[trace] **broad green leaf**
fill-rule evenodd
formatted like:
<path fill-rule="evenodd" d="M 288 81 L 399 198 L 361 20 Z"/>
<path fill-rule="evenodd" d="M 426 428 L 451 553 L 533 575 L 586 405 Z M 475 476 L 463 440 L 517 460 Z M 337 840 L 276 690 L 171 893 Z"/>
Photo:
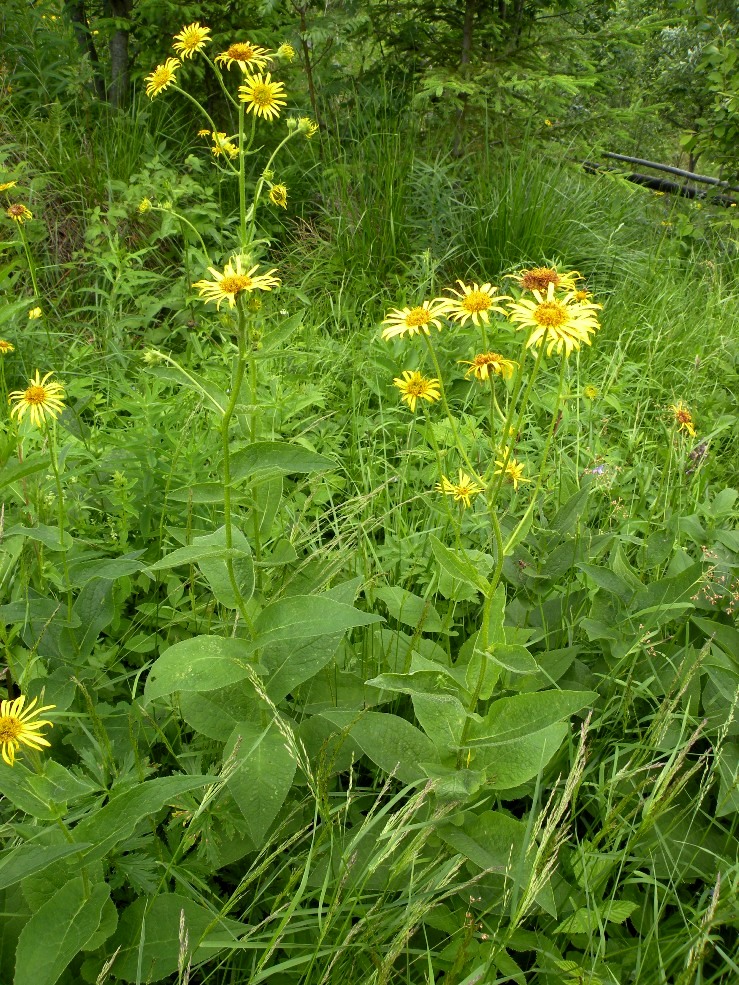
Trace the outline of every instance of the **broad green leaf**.
<path fill-rule="evenodd" d="M 595 565 L 584 562 L 578 562 L 576 566 L 586 575 L 588 580 L 598 587 L 615 596 L 625 603 L 634 595 L 634 589 L 609 568 Z"/>
<path fill-rule="evenodd" d="M 631 603 L 632 617 L 635 621 L 639 615 L 658 613 L 662 610 L 668 610 L 671 606 L 688 602 L 703 578 L 703 566 L 701 562 L 696 562 L 677 575 L 660 580 L 644 587 L 635 593 Z M 655 620 L 650 620 L 648 624 L 653 625 Z"/>
<path fill-rule="evenodd" d="M 261 441 L 249 445 L 231 456 L 231 482 L 250 478 L 260 472 L 270 472 L 287 474 L 320 472 L 336 469 L 336 462 L 296 444 L 279 441 Z"/>
<path fill-rule="evenodd" d="M 739 661 L 739 629 L 724 623 L 701 617 L 692 616 L 691 621 L 710 638 L 723 649 L 725 653 L 735 661 Z"/>
<path fill-rule="evenodd" d="M 93 847 L 85 855 L 86 860 L 102 858 L 119 842 L 131 836 L 139 822 L 144 818 L 159 811 L 183 793 L 201 788 L 207 784 L 215 782 L 216 778 L 211 776 L 169 776 L 147 780 L 132 789 L 123 790 L 112 797 L 107 804 L 77 824 L 72 833 L 76 842 L 92 843 Z"/>
<path fill-rule="evenodd" d="M 268 674 L 265 680 L 265 688 L 271 699 L 276 703 L 282 700 L 299 685 L 309 680 L 332 661 L 341 642 L 343 633 L 312 638 L 305 640 L 275 641 L 264 647 L 260 654 L 260 659 Z"/>
<path fill-rule="evenodd" d="M 214 559 L 223 560 L 228 557 L 235 559 L 242 558 L 249 555 L 243 549 L 234 547 L 229 549 L 222 545 L 213 545 L 208 537 L 195 538 L 193 545 L 177 549 L 150 566 L 150 571 L 168 570 L 183 565 L 195 564 L 201 561 Z"/>
<path fill-rule="evenodd" d="M 525 853 L 527 824 L 501 812 L 495 811 L 486 811 L 481 814 L 465 818 L 462 827 L 450 824 L 444 824 L 439 831 L 441 838 L 457 852 L 463 855 L 480 869 L 497 871 L 503 873 L 515 873 Z"/>
<path fill-rule="evenodd" d="M 32 788 L 31 783 L 35 774 L 17 761 L 14 767 L 8 766 L 4 761 L 0 761 L 0 792 L 12 803 L 18 808 L 38 820 L 54 820 L 59 814 L 59 809 L 64 806 L 57 801 L 50 802 L 45 795 L 45 790 L 40 793 Z"/>
<path fill-rule="evenodd" d="M 235 940 L 247 929 L 236 921 L 222 917 L 187 897 L 172 893 L 159 894 L 153 901 L 142 896 L 123 912 L 117 932 L 107 945 L 109 954 L 120 948 L 112 967 L 113 977 L 126 982 L 155 982 L 177 973 L 180 947 L 179 932 L 181 913 L 184 913 L 184 921 L 193 955 L 193 966 L 197 965 L 207 958 L 212 958 L 220 947 L 198 948 L 210 938 L 216 937 L 223 941 L 222 947 Z"/>
<path fill-rule="evenodd" d="M 484 769 L 486 773 L 486 786 L 494 790 L 508 790 L 519 786 L 536 777 L 560 747 L 569 730 L 568 723 L 555 723 L 547 728 L 511 741 L 472 750 L 470 765 L 476 769 Z"/>
<path fill-rule="evenodd" d="M 69 881 L 35 912 L 20 934 L 16 955 L 16 966 L 14 985 L 54 985 L 67 967 L 96 931 L 99 925 L 103 905 L 110 895 L 110 889 L 106 883 L 98 883 L 91 887 L 89 898 L 86 898 L 84 881 L 81 876 Z"/>
<path fill-rule="evenodd" d="M 494 650 L 497 646 L 505 644 L 504 620 L 505 616 L 506 593 L 503 585 L 498 585 L 489 604 L 489 613 L 486 640 L 483 636 L 485 627 L 481 627 L 474 645 L 472 654 L 466 669 L 466 685 L 470 693 L 477 695 L 478 700 L 486 700 L 490 698 L 500 675 L 500 666 L 491 660 L 489 650 Z"/>
<path fill-rule="evenodd" d="M 478 570 L 474 564 L 467 557 L 463 551 L 453 551 L 447 547 L 432 534 L 429 537 L 433 554 L 440 566 L 452 577 L 462 581 L 479 591 L 487 595 L 490 590 L 490 583 Z"/>
<path fill-rule="evenodd" d="M 400 587 L 394 586 L 380 586 L 374 592 L 386 605 L 391 616 L 399 622 L 412 628 L 417 631 L 439 633 L 443 628 L 441 618 L 430 600 L 426 600 Z"/>
<path fill-rule="evenodd" d="M 590 908 L 580 908 L 573 914 L 567 918 L 556 928 L 556 932 L 568 934 L 591 934 L 597 932 L 602 923 L 608 922 L 620 924 L 629 918 L 638 905 L 635 901 L 607 901 L 596 907 L 595 901 Z"/>
<path fill-rule="evenodd" d="M 557 512 L 551 522 L 551 529 L 561 534 L 568 534 L 573 533 L 577 526 L 578 522 L 584 522 L 586 518 L 586 506 L 590 491 L 588 487 L 584 487 L 576 492 Z"/>
<path fill-rule="evenodd" d="M 85 844 L 77 844 L 71 845 L 66 843 L 59 845 L 46 845 L 24 844 L 6 853 L 0 860 L 0 889 L 4 889 L 32 875 L 39 873 L 57 861 L 66 857 L 71 854 L 77 854 L 89 846 Z"/>
<path fill-rule="evenodd" d="M 519 695 L 494 701 L 483 721 L 472 725 L 471 736 L 465 747 L 493 746 L 531 735 L 575 714 L 584 708 L 592 706 L 598 697 L 595 692 L 579 691 L 550 690 Z"/>
<path fill-rule="evenodd" d="M 261 849 L 266 834 L 276 817 L 290 790 L 296 768 L 295 760 L 286 747 L 284 738 L 273 722 L 265 728 L 250 722 L 242 722 L 237 725 L 227 743 L 223 754 L 224 762 L 228 759 L 236 743 L 240 739 L 238 758 L 239 766 L 228 781 L 228 787 L 244 817 L 249 834 L 257 849 Z"/>
<path fill-rule="evenodd" d="M 147 679 L 144 694 L 146 702 L 180 691 L 208 691 L 215 690 L 248 678 L 255 665 L 253 659 L 255 644 L 240 639 L 215 636 L 199 636 L 176 643 L 154 662 Z"/>
<path fill-rule="evenodd" d="M 232 567 L 240 599 L 236 598 L 228 571 L 225 558 L 200 558 L 198 565 L 216 599 L 223 606 L 234 609 L 238 608 L 240 602 L 247 603 L 254 592 L 255 580 L 254 568 L 248 541 L 241 531 L 235 528 L 232 530 L 233 545 L 241 551 L 241 556 L 232 559 Z M 225 549 L 226 528 L 221 528 L 212 534 L 194 538 L 193 546 L 220 546 Z"/>
<path fill-rule="evenodd" d="M 0 472 L 0 490 L 10 485 L 38 472 L 49 469 L 49 459 L 47 454 L 37 453 L 29 456 L 23 462 L 7 464 Z M 9 532 L 5 531 L 5 537 L 9 536 Z"/>
<path fill-rule="evenodd" d="M 419 765 L 424 762 L 439 763 L 439 757 L 431 740 L 418 729 L 407 721 L 391 714 L 376 712 L 324 711 L 321 716 L 341 729 L 348 729 L 349 736 L 369 759 L 387 773 L 394 773 L 402 782 L 410 783 L 422 778 L 424 774 Z"/>
<path fill-rule="evenodd" d="M 382 617 L 364 612 L 352 606 L 337 601 L 325 595 L 295 596 L 281 599 L 264 608 L 255 621 L 255 627 L 260 647 L 273 640 L 301 639 L 340 633 L 352 628 L 385 621 Z"/>
<path fill-rule="evenodd" d="M 73 546 L 74 540 L 66 530 L 61 541 L 58 528 L 40 524 L 34 527 L 26 527 L 22 525 L 16 525 L 5 530 L 4 536 L 8 538 L 19 535 L 42 544 L 49 550 L 66 552 Z"/>
<path fill-rule="evenodd" d="M 90 581 L 94 579 L 108 580 L 112 581 L 136 573 L 146 566 L 138 559 L 145 551 L 139 550 L 118 558 L 103 558 L 69 563 L 68 567 L 71 583 L 76 587 L 82 587 Z"/>
<path fill-rule="evenodd" d="M 411 692 L 415 715 L 422 729 L 435 745 L 440 756 L 457 749 L 467 715 L 465 708 L 456 695 L 443 693 L 427 694 Z"/>
<path fill-rule="evenodd" d="M 490 655 L 491 659 L 509 672 L 517 674 L 533 674 L 538 672 L 540 668 L 536 660 L 524 646 L 517 644 L 501 644 L 494 646 Z"/>

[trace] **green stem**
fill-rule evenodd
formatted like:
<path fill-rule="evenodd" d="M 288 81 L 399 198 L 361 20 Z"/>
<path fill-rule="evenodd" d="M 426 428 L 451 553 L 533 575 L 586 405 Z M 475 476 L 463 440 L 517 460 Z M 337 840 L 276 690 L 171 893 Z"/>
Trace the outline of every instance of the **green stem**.
<path fill-rule="evenodd" d="M 33 258 L 23 225 L 23 223 L 18 223 L 18 227 L 26 258 L 35 296 L 37 300 L 41 300 L 41 296 L 38 283 L 35 264 Z M 52 341 L 45 313 L 42 311 L 42 317 L 48 341 L 51 346 Z"/>
<path fill-rule="evenodd" d="M 269 172 L 274 161 L 283 146 L 300 131 L 294 130 L 287 134 L 276 148 L 270 157 L 257 183 L 253 200 L 251 214 L 250 242 L 255 238 L 256 215 L 258 204 L 265 181 L 264 172 Z"/>
<path fill-rule="evenodd" d="M 58 464 L 56 445 L 56 427 L 45 425 L 44 429 L 46 434 L 49 448 L 51 468 L 54 475 L 57 492 L 57 514 L 60 548 L 62 552 L 62 557 L 66 583 L 68 618 L 71 622 L 72 612 L 72 597 L 66 552 L 64 548 L 65 519 L 64 494 Z"/>
<path fill-rule="evenodd" d="M 475 713 L 484 681 L 487 668 L 485 654 L 488 643 L 490 613 L 495 589 L 494 586 L 486 596 L 483 608 L 482 624 L 478 636 L 475 649 L 479 648 L 482 652 L 477 682 L 467 709 L 468 715 L 465 720 L 460 737 L 456 765 L 457 769 L 461 769 L 463 764 L 464 751 L 463 747 L 468 737 L 472 722 L 471 715 Z"/>
<path fill-rule="evenodd" d="M 188 92 L 175 84 L 172 84 L 172 88 L 184 96 L 199 109 L 208 122 L 212 133 L 218 131 L 216 126 L 208 113 L 199 101 Z M 224 163 L 234 174 L 238 174 L 237 170 L 229 160 L 227 155 L 222 155 L 224 159 Z"/>

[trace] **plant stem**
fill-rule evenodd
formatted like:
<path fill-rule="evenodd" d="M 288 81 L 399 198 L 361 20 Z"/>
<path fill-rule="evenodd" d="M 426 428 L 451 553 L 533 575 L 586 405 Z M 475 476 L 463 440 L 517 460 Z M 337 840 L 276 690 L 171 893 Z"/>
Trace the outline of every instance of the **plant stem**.
<path fill-rule="evenodd" d="M 72 602 L 71 587 L 66 554 L 64 547 L 65 518 L 64 495 L 58 464 L 56 445 L 56 427 L 47 425 L 44 427 L 49 448 L 51 468 L 54 475 L 57 492 L 57 514 L 60 548 L 61 550 L 66 583 L 68 618 L 71 622 L 72 612 Z"/>
<path fill-rule="evenodd" d="M 19 232 L 27 260 L 29 272 L 31 277 L 34 293 L 37 300 L 41 300 L 41 297 L 37 278 L 35 265 L 23 224 L 19 222 L 18 226 Z M 48 342 L 51 346 L 52 341 L 45 314 L 42 311 L 42 316 Z"/>

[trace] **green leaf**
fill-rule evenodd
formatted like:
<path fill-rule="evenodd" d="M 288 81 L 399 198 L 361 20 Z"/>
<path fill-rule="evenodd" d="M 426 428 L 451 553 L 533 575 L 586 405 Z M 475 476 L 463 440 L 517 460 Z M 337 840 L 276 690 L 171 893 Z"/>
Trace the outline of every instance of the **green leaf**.
<path fill-rule="evenodd" d="M 634 590 L 609 568 L 590 564 L 585 562 L 578 562 L 576 566 L 586 575 L 588 580 L 607 592 L 626 602 L 633 596 Z"/>
<path fill-rule="evenodd" d="M 49 469 L 49 460 L 48 455 L 40 453 L 36 453 L 26 458 L 22 463 L 15 463 L 7 464 L 0 472 L 0 490 L 10 485 L 38 472 Z M 8 536 L 7 530 L 4 536 Z"/>
<path fill-rule="evenodd" d="M 223 759 L 227 760 L 239 737 L 238 768 L 228 781 L 228 787 L 244 817 L 249 834 L 257 849 L 261 849 L 266 834 L 276 817 L 290 790 L 296 768 L 295 760 L 286 747 L 285 741 L 273 721 L 265 729 L 251 722 L 242 722 L 236 726 L 224 750 Z"/>
<path fill-rule="evenodd" d="M 478 747 L 473 752 L 471 766 L 477 769 L 484 769 L 486 773 L 486 786 L 494 790 L 507 790 L 515 788 L 537 776 L 560 747 L 569 730 L 568 723 L 555 723 L 547 728 L 514 740 L 497 744 L 486 748 Z"/>
<path fill-rule="evenodd" d="M 436 633 L 441 632 L 443 628 L 441 618 L 430 600 L 424 599 L 400 587 L 394 586 L 380 586 L 374 592 L 386 605 L 391 616 L 399 622 L 419 631 Z"/>
<path fill-rule="evenodd" d="M 460 580 L 486 595 L 490 592 L 490 583 L 478 570 L 474 564 L 468 558 L 463 550 L 452 551 L 448 548 L 432 534 L 428 537 L 435 558 L 444 571 L 452 577 Z"/>
<path fill-rule="evenodd" d="M 152 779 L 139 784 L 132 789 L 123 790 L 111 797 L 107 804 L 78 823 L 72 832 L 76 842 L 92 843 L 92 849 L 86 852 L 86 861 L 102 858 L 119 842 L 131 836 L 139 822 L 144 818 L 159 811 L 183 793 L 200 788 L 216 781 L 215 776 L 170 776 Z"/>
<path fill-rule="evenodd" d="M 98 883 L 91 887 L 89 898 L 86 898 L 85 884 L 81 876 L 73 879 L 60 889 L 36 911 L 21 932 L 16 953 L 16 966 L 14 985 L 54 985 L 70 963 L 99 927 L 103 905 L 110 895 L 110 889 L 106 883 Z"/>
<path fill-rule="evenodd" d="M 519 695 L 494 701 L 483 721 L 472 725 L 470 738 L 465 747 L 471 748 L 496 745 L 533 734 L 577 713 L 584 708 L 592 705 L 598 697 L 595 692 L 579 691 L 549 690 Z"/>
<path fill-rule="evenodd" d="M 212 946 L 202 950 L 198 947 L 214 935 L 224 940 L 222 947 L 245 931 L 245 927 L 234 920 L 222 917 L 187 897 L 172 893 L 158 895 L 153 901 L 142 896 L 123 912 L 117 932 L 107 946 L 111 954 L 120 947 L 112 967 L 113 975 L 118 979 L 128 982 L 155 982 L 177 973 L 180 947 L 179 934 L 180 919 L 183 914 L 195 966 L 207 958 L 214 956 L 221 948 Z"/>
<path fill-rule="evenodd" d="M 365 612 L 335 600 L 325 595 L 295 596 L 281 599 L 265 607 L 255 621 L 255 629 L 258 635 L 258 646 L 264 646 L 267 641 L 307 638 L 341 633 L 354 627 L 364 626 L 385 621 L 382 617 Z"/>
<path fill-rule="evenodd" d="M 51 527 L 43 524 L 31 528 L 20 525 L 16 525 L 6 530 L 4 534 L 6 538 L 19 535 L 43 544 L 46 548 L 52 551 L 67 551 L 73 546 L 74 542 L 70 534 L 66 530 L 63 537 L 60 541 L 58 527 Z"/>
<path fill-rule="evenodd" d="M 233 483 L 243 479 L 249 479 L 261 472 L 280 473 L 284 474 L 309 473 L 333 470 L 337 467 L 334 461 L 296 444 L 278 441 L 261 441 L 252 444 L 231 456 L 231 479 Z"/>
<path fill-rule="evenodd" d="M 510 672 L 517 674 L 533 674 L 540 671 L 539 664 L 525 647 L 519 644 L 502 644 L 494 646 L 490 655 L 491 660 Z"/>
<path fill-rule="evenodd" d="M 465 708 L 457 696 L 450 694 L 438 693 L 434 694 L 411 692 L 415 716 L 424 731 L 434 744 L 441 756 L 457 749 L 467 715 Z"/>
<path fill-rule="evenodd" d="M 672 607 L 689 601 L 703 577 L 703 566 L 701 562 L 696 562 L 675 576 L 662 579 L 644 587 L 637 591 L 632 600 L 631 607 L 633 614 L 632 619 L 636 620 L 638 616 L 648 614 L 669 611 Z M 653 619 L 650 624 L 654 623 Z"/>
<path fill-rule="evenodd" d="M 527 824 L 501 812 L 495 811 L 486 811 L 481 814 L 465 820 L 462 827 L 450 824 L 443 825 L 439 833 L 443 840 L 479 868 L 503 873 L 515 871 L 525 852 Z"/>
<path fill-rule="evenodd" d="M 555 931 L 568 934 L 578 933 L 589 934 L 595 933 L 603 923 L 608 922 L 620 924 L 626 921 L 638 906 L 637 902 L 625 901 L 608 901 L 597 907 L 595 903 L 589 908 L 580 908 L 573 914 L 560 923 Z"/>
<path fill-rule="evenodd" d="M 369 759 L 387 773 L 394 773 L 402 782 L 411 783 L 425 776 L 419 765 L 424 762 L 439 763 L 439 757 L 431 740 L 412 724 L 396 716 L 380 712 L 364 712 L 359 715 L 351 711 L 326 711 L 320 716 L 342 729 L 348 729 L 349 736 Z"/>
<path fill-rule="evenodd" d="M 146 702 L 180 691 L 208 691 L 215 690 L 248 678 L 256 666 L 252 658 L 255 648 L 255 643 L 238 639 L 215 636 L 199 636 L 176 643 L 157 659 L 151 668 L 145 686 L 144 697 Z"/>
<path fill-rule="evenodd" d="M 198 565 L 213 594 L 222 606 L 233 609 L 239 608 L 239 604 L 248 602 L 253 593 L 255 585 L 254 567 L 247 538 L 235 527 L 232 531 L 233 545 L 241 551 L 241 556 L 232 559 L 232 567 L 240 598 L 236 598 L 228 571 L 225 558 L 200 558 Z M 193 546 L 220 546 L 225 549 L 226 530 L 224 526 L 212 534 L 194 538 Z"/>
<path fill-rule="evenodd" d="M 38 845 L 34 844 L 24 844 L 6 853 L 0 861 L 0 891 L 30 876 L 41 872 L 55 862 L 72 854 L 78 853 L 89 846 L 85 844 Z"/>
<path fill-rule="evenodd" d="M 338 634 L 310 638 L 306 640 L 275 641 L 269 644 L 261 651 L 260 658 L 269 675 L 265 681 L 265 688 L 271 699 L 276 703 L 282 700 L 299 685 L 309 680 L 332 661 L 341 642 L 343 634 Z"/>
<path fill-rule="evenodd" d="M 563 535 L 573 533 L 580 521 L 584 522 L 586 518 L 586 506 L 590 491 L 587 486 L 577 491 L 558 511 L 551 522 L 551 529 Z"/>
<path fill-rule="evenodd" d="M 150 566 L 150 571 L 168 570 L 183 565 L 195 564 L 203 560 L 210 560 L 214 559 L 223 560 L 229 557 L 233 559 L 239 559 L 250 555 L 244 549 L 233 547 L 229 549 L 222 545 L 213 545 L 210 539 L 213 535 L 206 537 L 195 538 L 193 545 L 177 549 L 172 552 Z"/>

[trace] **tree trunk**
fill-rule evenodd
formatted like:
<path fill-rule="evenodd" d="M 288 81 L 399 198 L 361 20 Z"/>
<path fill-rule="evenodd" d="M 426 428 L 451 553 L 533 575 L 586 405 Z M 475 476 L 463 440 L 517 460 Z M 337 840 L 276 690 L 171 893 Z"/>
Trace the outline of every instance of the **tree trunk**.
<path fill-rule="evenodd" d="M 477 0 L 466 0 L 464 14 L 462 38 L 462 45 L 460 57 L 460 73 L 464 78 L 468 78 L 473 44 L 473 37 L 474 21 L 477 10 Z M 460 155 L 467 108 L 467 94 L 462 94 L 461 99 L 463 104 L 457 115 L 455 143 L 453 152 L 456 157 Z"/>
<path fill-rule="evenodd" d="M 71 22 L 77 43 L 81 53 L 89 57 L 93 75 L 93 86 L 96 95 L 101 101 L 105 99 L 105 87 L 100 66 L 98 54 L 88 26 L 85 5 L 85 0 L 66 0 L 64 5 Z"/>
<path fill-rule="evenodd" d="M 108 94 L 109 101 L 114 108 L 122 108 L 127 103 L 129 92 L 129 27 L 118 27 L 109 41 L 109 48 L 111 63 L 111 82 Z M 111 17 L 128 20 L 131 12 L 131 0 L 107 0 L 106 5 L 109 9 Z"/>

